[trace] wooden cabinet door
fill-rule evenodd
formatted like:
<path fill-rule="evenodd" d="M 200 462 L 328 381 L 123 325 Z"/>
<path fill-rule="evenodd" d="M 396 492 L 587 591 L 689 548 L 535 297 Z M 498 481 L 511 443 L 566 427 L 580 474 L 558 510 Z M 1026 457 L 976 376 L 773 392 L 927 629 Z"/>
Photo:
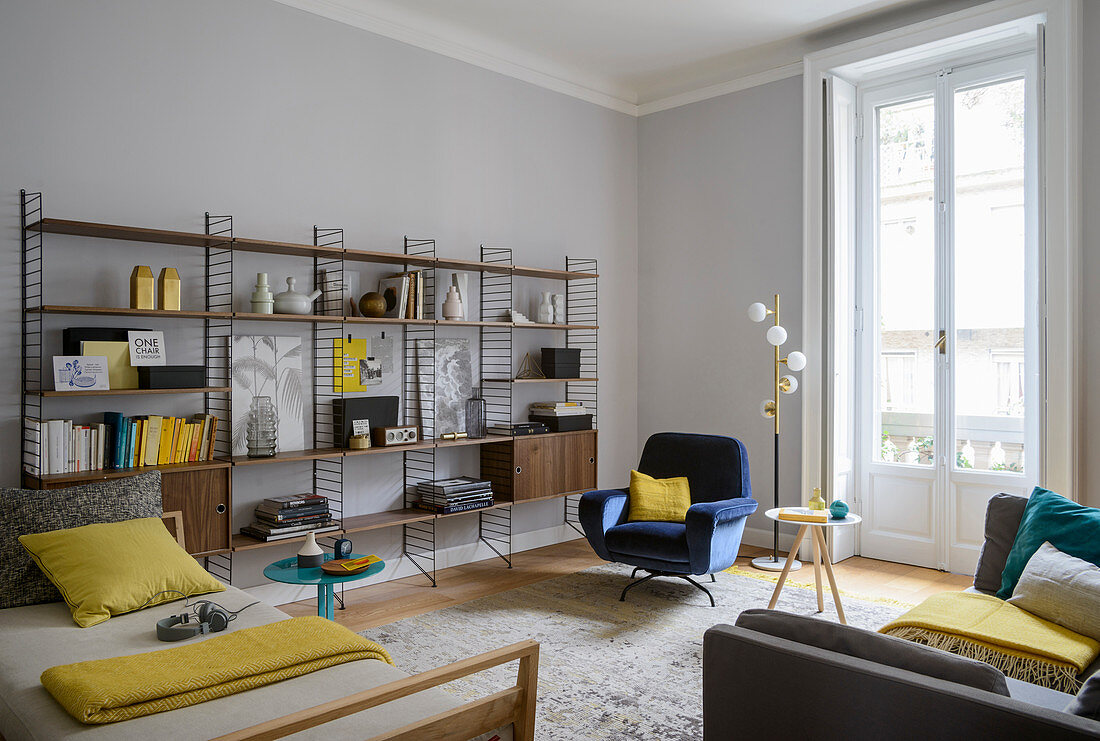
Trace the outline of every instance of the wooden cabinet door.
<path fill-rule="evenodd" d="M 188 553 L 197 554 L 228 549 L 230 541 L 229 482 L 230 468 L 220 468 L 162 474 L 162 505 L 165 512 L 182 510 L 185 536 Z"/>
<path fill-rule="evenodd" d="M 596 432 L 592 431 L 574 435 L 570 435 L 559 438 L 559 453 L 557 465 L 553 468 L 559 473 L 555 493 L 571 492 L 594 489 L 596 485 Z"/>
<path fill-rule="evenodd" d="M 514 497 L 516 501 L 535 499 L 555 496 L 563 493 L 595 488 L 596 452 L 596 433 L 586 431 L 570 434 L 522 437 L 514 441 L 515 486 Z"/>
<path fill-rule="evenodd" d="M 514 479 L 513 496 L 515 501 L 534 499 L 545 495 L 549 487 L 550 459 L 547 442 L 553 442 L 537 436 L 517 438 L 514 442 Z"/>

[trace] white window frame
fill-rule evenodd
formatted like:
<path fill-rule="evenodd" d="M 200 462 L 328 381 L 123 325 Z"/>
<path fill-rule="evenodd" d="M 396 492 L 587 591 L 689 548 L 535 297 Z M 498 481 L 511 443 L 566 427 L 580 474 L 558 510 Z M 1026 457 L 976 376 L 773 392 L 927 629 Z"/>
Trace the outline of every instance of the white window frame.
<path fill-rule="evenodd" d="M 823 335 L 833 318 L 826 316 L 824 278 L 831 273 L 826 264 L 825 229 L 823 83 L 833 71 L 875 59 L 916 57 L 914 51 L 933 44 L 947 45 L 966 37 L 967 49 L 978 43 L 992 44 L 1013 36 L 1013 28 L 1041 23 L 1039 46 L 1044 50 L 1039 78 L 1040 316 L 1040 360 L 1043 377 L 1040 429 L 1040 479 L 1045 486 L 1079 501 L 1078 477 L 1080 408 L 1081 200 L 1080 156 L 1082 148 L 1081 0 L 1000 0 L 805 56 L 804 60 L 803 225 L 803 343 L 810 361 L 803 375 L 803 419 L 819 419 L 828 415 L 822 380 L 834 370 L 823 365 Z M 828 494 L 831 465 L 824 455 L 832 446 L 823 437 L 822 425 L 803 425 L 802 490 L 822 485 Z"/>

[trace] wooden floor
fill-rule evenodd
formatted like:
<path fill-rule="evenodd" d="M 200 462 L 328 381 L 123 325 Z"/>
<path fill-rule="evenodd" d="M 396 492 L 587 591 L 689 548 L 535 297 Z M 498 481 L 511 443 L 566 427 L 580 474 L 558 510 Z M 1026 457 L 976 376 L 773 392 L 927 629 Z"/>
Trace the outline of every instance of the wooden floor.
<path fill-rule="evenodd" d="M 431 588 L 425 578 L 418 575 L 346 592 L 346 610 L 336 610 L 336 620 L 356 632 L 547 579 L 580 571 L 602 562 L 582 538 L 513 555 L 513 568 L 509 569 L 497 558 L 445 569 L 438 572 L 438 587 Z M 916 603 L 937 592 L 961 590 L 972 583 L 971 576 L 944 573 L 929 569 L 858 557 L 854 557 L 834 565 L 838 586 L 844 592 Z M 316 601 L 309 600 L 281 606 L 283 610 L 294 616 L 316 614 Z M 749 568 L 750 559 L 769 552 L 762 548 L 743 546 L 737 564 Z M 795 581 L 813 582 L 813 570 L 805 567 L 791 576 Z"/>

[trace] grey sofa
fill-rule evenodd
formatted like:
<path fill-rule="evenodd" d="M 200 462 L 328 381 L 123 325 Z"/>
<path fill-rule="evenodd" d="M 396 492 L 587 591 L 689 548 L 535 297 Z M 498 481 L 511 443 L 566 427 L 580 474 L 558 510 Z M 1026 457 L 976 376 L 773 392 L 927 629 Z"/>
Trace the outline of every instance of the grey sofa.
<path fill-rule="evenodd" d="M 735 738 L 889 739 L 895 741 L 910 739 L 1100 739 L 1100 721 L 1065 712 L 1073 696 L 1009 678 L 985 664 L 884 635 L 815 618 L 765 610 L 745 610 L 734 625 L 716 625 L 704 635 L 703 666 L 704 739 Z M 1001 574 L 1021 520 L 1026 499 L 1001 493 L 990 500 L 986 513 L 985 539 L 971 590 L 990 594 L 999 587 Z M 1100 658 L 1083 673 L 1086 677 L 1100 669 Z"/>

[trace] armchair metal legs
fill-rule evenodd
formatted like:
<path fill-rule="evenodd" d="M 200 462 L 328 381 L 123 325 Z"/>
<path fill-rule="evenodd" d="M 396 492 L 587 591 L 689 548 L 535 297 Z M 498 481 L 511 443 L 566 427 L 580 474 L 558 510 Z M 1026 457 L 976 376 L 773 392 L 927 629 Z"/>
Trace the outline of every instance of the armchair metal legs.
<path fill-rule="evenodd" d="M 693 579 L 689 575 L 644 569 L 640 567 L 636 567 L 631 574 L 631 578 L 635 577 L 639 571 L 643 571 L 647 572 L 645 576 L 630 583 L 623 590 L 620 597 L 620 601 L 625 601 L 627 592 L 632 588 L 659 576 L 665 576 L 683 579 L 705 593 L 708 597 L 711 607 L 717 606 L 713 597 L 708 589 Z M 716 582 L 714 574 L 710 574 L 711 582 Z"/>

